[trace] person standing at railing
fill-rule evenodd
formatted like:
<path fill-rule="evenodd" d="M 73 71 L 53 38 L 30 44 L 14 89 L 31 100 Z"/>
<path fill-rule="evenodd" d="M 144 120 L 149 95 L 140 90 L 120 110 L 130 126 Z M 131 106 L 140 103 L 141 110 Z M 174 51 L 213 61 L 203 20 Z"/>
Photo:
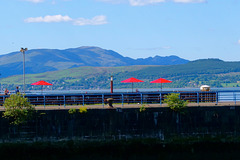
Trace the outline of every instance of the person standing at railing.
<path fill-rule="evenodd" d="M 17 95 L 19 93 L 19 89 L 17 85 L 15 92 Z"/>
<path fill-rule="evenodd" d="M 4 95 L 6 95 L 10 94 L 8 89 L 6 88 L 4 92 Z"/>

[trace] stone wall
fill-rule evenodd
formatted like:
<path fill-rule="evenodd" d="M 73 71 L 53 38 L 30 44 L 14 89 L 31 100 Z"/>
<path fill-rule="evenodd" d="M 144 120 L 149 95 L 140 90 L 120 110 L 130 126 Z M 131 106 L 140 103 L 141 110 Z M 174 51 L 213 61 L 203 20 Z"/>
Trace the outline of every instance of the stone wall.
<path fill-rule="evenodd" d="M 190 107 L 186 109 L 184 114 L 177 113 L 166 107 L 162 108 L 147 108 L 145 112 L 140 112 L 138 108 L 124 109 L 88 109 L 87 113 L 79 113 L 69 114 L 67 110 L 50 110 L 38 111 L 33 119 L 26 124 L 18 126 L 9 125 L 8 119 L 0 118 L 0 141 L 16 141 L 20 140 L 41 141 L 71 139 L 96 139 L 94 140 L 117 139 L 144 138 L 158 138 L 162 140 L 167 140 L 177 136 L 182 137 L 194 137 L 210 135 L 211 136 L 221 135 L 232 136 L 239 136 L 240 130 L 240 107 L 228 106 L 223 107 L 211 106 L 209 107 Z"/>

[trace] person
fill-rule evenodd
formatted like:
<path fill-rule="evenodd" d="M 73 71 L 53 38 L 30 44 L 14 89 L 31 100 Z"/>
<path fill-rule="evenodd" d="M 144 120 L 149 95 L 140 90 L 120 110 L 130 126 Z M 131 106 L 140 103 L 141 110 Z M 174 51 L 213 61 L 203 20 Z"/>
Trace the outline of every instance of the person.
<path fill-rule="evenodd" d="M 4 92 L 4 95 L 8 95 L 9 94 L 9 90 L 6 88 Z"/>
<path fill-rule="evenodd" d="M 17 95 L 19 93 L 19 89 L 17 85 L 15 92 Z"/>

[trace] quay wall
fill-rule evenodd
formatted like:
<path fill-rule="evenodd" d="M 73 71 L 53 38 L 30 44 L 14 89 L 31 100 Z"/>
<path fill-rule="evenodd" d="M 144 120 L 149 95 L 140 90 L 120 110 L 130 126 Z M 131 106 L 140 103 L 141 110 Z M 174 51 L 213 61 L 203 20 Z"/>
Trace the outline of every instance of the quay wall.
<path fill-rule="evenodd" d="M 67 110 L 38 110 L 34 118 L 24 125 L 15 126 L 9 124 L 8 120 L 2 117 L 2 112 L 0 112 L 0 141 L 3 142 L 24 140 L 31 141 L 67 140 L 70 139 L 95 140 L 118 139 L 145 138 L 158 138 L 162 140 L 167 140 L 177 136 L 178 137 L 190 137 L 213 136 L 219 136 L 217 135 L 233 137 L 240 135 L 240 106 L 211 106 L 207 107 L 188 107 L 183 114 L 172 111 L 169 107 L 152 108 L 148 108 L 144 111 L 140 112 L 139 108 L 111 109 L 88 109 L 86 113 L 79 113 L 69 114 Z"/>

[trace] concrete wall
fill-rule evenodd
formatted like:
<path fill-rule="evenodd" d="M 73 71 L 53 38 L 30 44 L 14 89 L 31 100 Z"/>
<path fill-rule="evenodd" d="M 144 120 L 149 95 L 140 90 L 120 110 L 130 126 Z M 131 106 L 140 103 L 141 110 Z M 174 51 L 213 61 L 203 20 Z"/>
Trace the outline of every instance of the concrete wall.
<path fill-rule="evenodd" d="M 216 135 L 239 136 L 240 132 L 240 107 L 214 107 L 195 107 L 187 108 L 185 114 L 180 114 L 173 111 L 168 108 L 147 108 L 145 112 L 140 112 L 139 109 L 88 109 L 88 113 L 81 113 L 69 114 L 67 110 L 52 110 L 38 111 L 34 119 L 33 119 L 24 125 L 16 126 L 10 126 L 8 120 L 0 117 L 0 141 L 33 140 L 49 140 L 72 139 L 123 139 L 148 137 L 157 138 L 164 140 L 171 138 L 174 136 L 193 136 Z"/>

